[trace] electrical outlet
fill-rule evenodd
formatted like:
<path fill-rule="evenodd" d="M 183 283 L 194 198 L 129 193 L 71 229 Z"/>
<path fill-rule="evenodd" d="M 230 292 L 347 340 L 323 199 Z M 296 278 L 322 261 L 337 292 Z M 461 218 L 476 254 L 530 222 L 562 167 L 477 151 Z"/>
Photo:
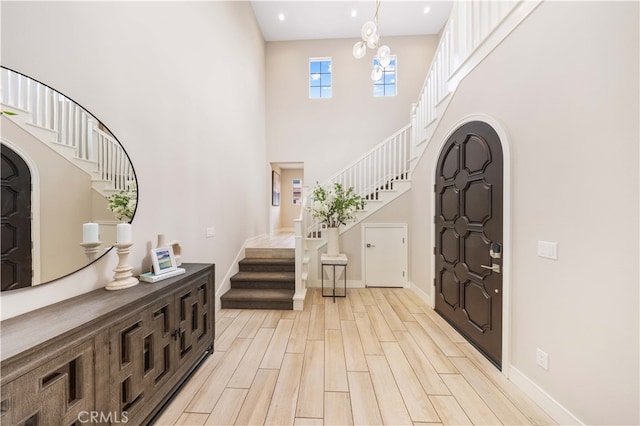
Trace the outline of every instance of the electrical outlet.
<path fill-rule="evenodd" d="M 213 227 L 209 227 L 207 228 L 206 229 L 206 238 L 210 238 L 215 237 L 215 228 Z"/>
<path fill-rule="evenodd" d="M 548 370 L 548 354 L 545 352 L 538 348 L 536 350 L 536 363 L 541 367 L 546 370 Z"/>

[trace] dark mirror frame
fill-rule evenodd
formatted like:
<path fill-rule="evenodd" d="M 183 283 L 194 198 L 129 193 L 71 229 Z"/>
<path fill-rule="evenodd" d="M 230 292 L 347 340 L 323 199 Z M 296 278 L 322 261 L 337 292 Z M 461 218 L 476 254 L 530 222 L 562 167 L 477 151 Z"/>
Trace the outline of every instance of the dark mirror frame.
<path fill-rule="evenodd" d="M 2 104 L 2 110 L 1 114 L 10 117 L 21 113 L 30 114 L 32 117 L 38 115 L 42 116 L 46 115 L 45 120 L 58 126 L 58 133 L 65 133 L 61 128 L 63 121 L 62 116 L 68 117 L 73 114 L 68 112 L 71 107 L 63 106 L 68 109 L 66 113 L 61 110 L 57 113 L 44 113 L 24 110 L 21 104 L 33 105 L 36 98 L 46 99 L 48 104 L 70 105 L 74 103 L 80 110 L 73 110 L 76 117 L 80 114 L 83 120 L 89 119 L 89 123 L 95 123 L 91 128 L 86 124 L 80 124 L 75 133 L 85 132 L 89 140 L 81 154 L 86 159 L 96 160 L 99 156 L 98 167 L 101 176 L 107 176 L 115 182 L 114 186 L 118 186 L 115 191 L 123 190 L 132 179 L 135 183 L 136 189 L 136 208 L 131 215 L 129 222 L 132 222 L 136 212 L 139 195 L 137 191 L 138 179 L 132 162 L 123 145 L 105 125 L 86 109 L 69 97 L 59 92 L 48 85 L 7 67 L 0 66 L 4 94 L 0 100 Z M 3 168 L 2 175 L 2 273 L 2 291 L 6 291 L 36 287 L 67 277 L 91 265 L 111 250 L 112 246 L 109 241 L 105 241 L 98 252 L 91 256 L 82 252 L 83 248 L 80 244 L 83 238 L 71 243 L 86 259 L 85 265 L 78 259 L 74 266 L 69 265 L 70 271 L 52 273 L 50 279 L 43 279 L 39 282 L 21 286 L 12 285 L 5 289 L 5 285 L 12 279 L 5 276 L 10 270 L 14 277 L 17 276 L 18 267 L 14 265 L 16 259 L 25 253 L 20 254 L 17 248 L 11 246 L 11 242 L 18 247 L 18 241 L 15 224 L 20 214 L 10 211 L 11 205 L 16 204 L 16 200 L 28 198 L 30 201 L 33 197 L 33 191 L 30 190 L 27 198 L 24 191 L 15 191 L 8 185 L 12 178 L 13 169 L 10 156 L 14 148 L 11 141 L 5 138 L 4 130 L 1 135 L 3 140 L 2 147 L 2 164 Z M 20 95 L 20 90 L 13 90 L 22 84 L 27 85 L 31 84 L 26 96 L 21 96 L 25 99 L 17 99 Z M 33 207 L 29 206 L 29 239 L 33 241 L 33 233 L 31 229 Z M 111 146 L 109 151 L 102 139 L 107 139 Z M 93 222 L 97 215 L 92 212 L 91 217 L 87 222 Z M 77 224 L 78 232 L 82 231 L 84 222 Z M 48 255 L 44 250 L 40 250 L 40 259 Z M 90 199 L 94 199 L 93 189 L 88 189 Z M 32 250 L 32 241 L 28 241 L 30 258 Z M 26 273 L 33 275 L 32 270 L 22 270 L 21 275 Z M 44 217 L 48 213 L 41 208 L 40 217 Z M 17 78 L 10 83 L 17 87 L 9 87 L 9 78 Z M 12 214 L 13 219 L 9 220 L 7 214 Z M 83 149 L 76 146 L 76 153 Z M 4 140 L 11 143 L 5 146 Z M 41 116 L 32 120 L 41 120 Z M 25 126 L 18 124 L 16 125 L 25 128 Z M 24 241 L 20 242 L 24 247 Z M 75 250 L 74 255 L 78 256 Z M 6 99 L 9 103 L 5 104 Z M 32 93 L 37 90 L 38 93 Z M 34 91 L 33 87 L 37 87 Z"/>

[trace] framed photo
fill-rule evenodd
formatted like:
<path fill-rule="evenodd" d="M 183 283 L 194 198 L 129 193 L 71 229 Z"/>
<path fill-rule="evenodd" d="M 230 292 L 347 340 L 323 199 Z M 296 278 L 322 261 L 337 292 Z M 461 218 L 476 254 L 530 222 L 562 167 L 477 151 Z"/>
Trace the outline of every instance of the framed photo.
<path fill-rule="evenodd" d="M 176 262 L 174 254 L 172 247 L 162 247 L 156 248 L 151 250 L 151 258 L 153 266 L 153 271 L 155 275 L 160 275 L 168 272 L 175 271 L 177 268 Z"/>
<path fill-rule="evenodd" d="M 280 204 L 280 176 L 276 171 L 272 171 L 272 205 L 275 206 L 279 206 Z"/>

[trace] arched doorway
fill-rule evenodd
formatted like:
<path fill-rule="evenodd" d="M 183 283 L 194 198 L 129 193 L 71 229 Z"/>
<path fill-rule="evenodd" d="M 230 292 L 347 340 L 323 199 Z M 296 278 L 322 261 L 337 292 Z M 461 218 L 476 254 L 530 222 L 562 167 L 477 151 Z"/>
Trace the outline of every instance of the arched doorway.
<path fill-rule="evenodd" d="M 504 250 L 503 227 L 503 155 L 501 141 L 496 131 L 487 123 L 480 121 L 471 121 L 464 124 L 453 132 L 444 144 L 437 161 L 435 181 L 435 310 L 450 323 L 499 368 L 502 363 L 502 325 L 503 293 L 502 258 Z"/>
<path fill-rule="evenodd" d="M 1 287 L 3 291 L 31 286 L 33 271 L 32 263 L 31 224 L 31 174 L 28 166 L 21 156 L 2 143 L 1 148 L 1 211 L 1 242 L 2 246 L 1 257 Z"/>

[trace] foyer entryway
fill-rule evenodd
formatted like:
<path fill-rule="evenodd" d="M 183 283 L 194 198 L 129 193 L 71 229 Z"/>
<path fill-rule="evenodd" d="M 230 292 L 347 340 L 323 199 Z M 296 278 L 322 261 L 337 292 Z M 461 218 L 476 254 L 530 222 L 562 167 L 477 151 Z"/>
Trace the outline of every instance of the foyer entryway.
<path fill-rule="evenodd" d="M 450 136 L 441 151 L 436 168 L 435 249 L 435 309 L 496 365 L 500 368 L 502 360 L 502 304 L 503 188 L 503 159 L 501 142 L 495 130 L 486 122 L 474 121 L 463 125 Z"/>

